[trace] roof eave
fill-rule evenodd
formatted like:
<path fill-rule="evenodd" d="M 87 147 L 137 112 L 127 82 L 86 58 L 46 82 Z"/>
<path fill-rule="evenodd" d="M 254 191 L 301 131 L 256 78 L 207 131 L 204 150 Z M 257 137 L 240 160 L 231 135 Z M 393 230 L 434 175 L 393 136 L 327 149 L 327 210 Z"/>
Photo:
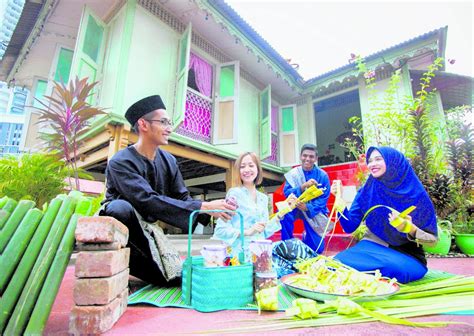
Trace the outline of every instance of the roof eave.
<path fill-rule="evenodd" d="M 41 31 L 46 18 L 54 4 L 58 0 L 39 0 L 35 1 L 26 1 L 18 22 L 16 26 L 1 62 L 0 79 L 10 84 L 14 79 L 15 75 L 32 46 L 35 40 Z"/>
<path fill-rule="evenodd" d="M 444 58 L 445 54 L 445 50 L 447 35 L 447 26 L 445 26 L 418 36 L 411 39 L 379 51 L 368 56 L 364 57 L 365 62 L 371 61 L 382 55 L 395 50 L 400 49 L 407 46 L 418 43 L 420 41 L 428 39 L 434 36 L 438 36 L 438 45 L 437 56 Z M 345 71 L 350 72 L 356 69 L 356 66 L 353 62 L 322 74 L 310 79 L 305 82 L 304 87 L 307 88 L 322 80 L 331 76 L 345 72 Z M 444 63 L 442 69 L 440 70 L 444 70 Z"/>

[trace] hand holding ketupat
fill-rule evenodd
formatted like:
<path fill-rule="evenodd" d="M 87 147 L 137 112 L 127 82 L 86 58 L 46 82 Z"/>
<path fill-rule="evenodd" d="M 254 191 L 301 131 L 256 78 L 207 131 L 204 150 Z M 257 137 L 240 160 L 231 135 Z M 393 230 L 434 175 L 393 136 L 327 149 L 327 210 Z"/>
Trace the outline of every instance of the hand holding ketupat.
<path fill-rule="evenodd" d="M 397 211 L 392 211 L 389 215 L 389 223 L 400 232 L 406 233 L 410 233 L 415 227 L 412 222 L 411 216 L 409 216 L 409 213 L 416 209 L 416 206 L 411 206 L 399 214 Z"/>
<path fill-rule="evenodd" d="M 281 202 L 275 203 L 279 211 L 275 215 L 279 218 L 292 211 L 297 205 L 302 203 L 306 203 L 311 200 L 320 196 L 324 193 L 322 190 L 317 188 L 315 185 L 312 185 L 308 188 L 297 198 L 294 194 L 290 194 L 286 200 Z"/>
<path fill-rule="evenodd" d="M 331 186 L 331 193 L 336 196 L 335 197 L 334 206 L 333 206 L 336 210 L 338 212 L 342 214 L 344 210 L 346 207 L 346 203 L 343 198 L 342 195 L 342 181 L 338 180 L 334 180 Z"/>

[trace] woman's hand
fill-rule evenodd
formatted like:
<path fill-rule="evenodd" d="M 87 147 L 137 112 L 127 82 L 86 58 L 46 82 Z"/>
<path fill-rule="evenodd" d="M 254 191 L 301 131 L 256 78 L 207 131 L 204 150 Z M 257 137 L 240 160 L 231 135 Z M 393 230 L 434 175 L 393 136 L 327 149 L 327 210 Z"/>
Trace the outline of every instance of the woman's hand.
<path fill-rule="evenodd" d="M 220 218 L 226 221 L 231 219 L 234 214 L 232 212 L 236 210 L 236 206 L 228 203 L 224 200 L 213 200 L 215 201 L 203 202 L 202 201 L 201 210 L 205 211 L 210 210 L 221 210 L 230 211 L 230 213 L 228 212 L 208 212 L 209 215 L 216 218 Z"/>
<path fill-rule="evenodd" d="M 334 180 L 331 185 L 331 189 L 330 190 L 331 194 L 335 195 L 339 192 L 341 192 L 342 188 L 342 181 L 338 180 Z"/>
<path fill-rule="evenodd" d="M 409 214 L 402 218 L 400 216 L 399 218 L 400 212 L 399 212 L 395 210 L 390 213 L 388 217 L 390 224 L 394 227 L 400 232 L 409 234 L 414 237 L 417 227 L 412 223 L 412 218 Z"/>
<path fill-rule="evenodd" d="M 245 230 L 244 231 L 244 235 L 247 236 L 251 236 L 255 234 L 261 233 L 264 231 L 266 223 L 264 222 L 257 222 L 251 227 Z"/>

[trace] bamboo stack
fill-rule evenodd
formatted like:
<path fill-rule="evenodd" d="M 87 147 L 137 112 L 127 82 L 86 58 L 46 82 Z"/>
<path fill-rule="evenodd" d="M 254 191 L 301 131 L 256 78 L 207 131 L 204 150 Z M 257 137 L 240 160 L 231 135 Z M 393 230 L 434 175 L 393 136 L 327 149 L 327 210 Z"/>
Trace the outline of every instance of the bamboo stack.
<path fill-rule="evenodd" d="M 91 201 L 76 192 L 67 195 L 59 195 L 52 200 L 44 212 L 36 208 L 34 202 L 25 200 L 17 202 L 6 197 L 0 199 L 0 269 L 2 273 L 0 280 L 0 334 L 12 335 L 23 334 L 42 334 L 74 247 L 74 233 L 78 217 L 82 215 L 88 215 L 92 207 Z"/>

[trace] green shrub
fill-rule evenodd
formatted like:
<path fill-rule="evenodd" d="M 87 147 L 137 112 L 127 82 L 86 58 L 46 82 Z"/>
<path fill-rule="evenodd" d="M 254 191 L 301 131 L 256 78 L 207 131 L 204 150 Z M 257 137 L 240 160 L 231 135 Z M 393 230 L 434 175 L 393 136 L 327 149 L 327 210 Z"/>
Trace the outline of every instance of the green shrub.
<path fill-rule="evenodd" d="M 33 154 L 25 154 L 18 156 L 7 156 L 0 158 L 0 197 L 5 196 L 18 200 L 23 199 L 34 200 L 39 208 L 46 202 L 52 199 L 57 195 L 63 192 L 66 185 L 66 178 L 69 174 L 63 160 L 56 154 L 35 153 Z"/>

